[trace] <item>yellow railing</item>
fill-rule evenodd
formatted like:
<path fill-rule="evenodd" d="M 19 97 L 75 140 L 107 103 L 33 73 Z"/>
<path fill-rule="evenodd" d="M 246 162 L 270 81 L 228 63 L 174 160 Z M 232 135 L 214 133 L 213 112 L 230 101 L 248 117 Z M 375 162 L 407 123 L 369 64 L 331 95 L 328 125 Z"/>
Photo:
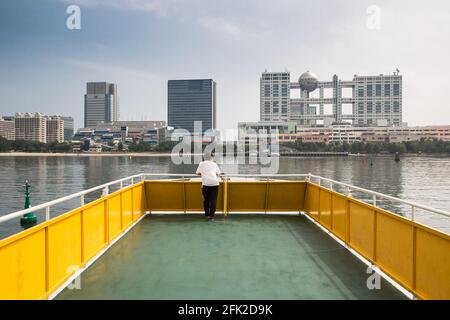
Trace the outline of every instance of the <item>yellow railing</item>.
<path fill-rule="evenodd" d="M 384 272 L 418 297 L 428 299 L 450 299 L 450 236 L 379 208 L 307 181 L 269 181 L 226 181 L 220 185 L 217 210 L 225 213 L 234 212 L 276 212 L 285 211 L 304 212 L 362 256 L 380 267 Z M 171 211 L 186 212 L 203 210 L 200 182 L 177 180 L 149 180 L 128 187 L 22 232 L 0 241 L 0 299 L 28 299 L 47 298 L 69 280 L 75 270 L 82 268 L 141 217 L 145 211 Z"/>
<path fill-rule="evenodd" d="M 229 212 L 248 212 L 301 211 L 303 207 L 304 196 L 306 187 L 306 182 L 302 181 L 274 181 L 229 181 L 220 184 L 217 204 L 217 210 L 222 211 L 226 214 Z M 146 181 L 147 210 L 152 211 L 203 211 L 203 202 L 201 190 L 201 181 L 192 181 L 155 180 L 153 181 Z"/>
<path fill-rule="evenodd" d="M 416 297 L 424 299 L 450 299 L 450 236 L 382 209 L 333 191 L 327 188 L 309 182 L 306 190 L 304 211 L 311 217 L 361 255 L 376 265 L 394 280 L 413 293 Z"/>
<path fill-rule="evenodd" d="M 46 299 L 72 276 L 74 272 L 84 267 L 94 257 L 105 248 L 144 213 L 146 209 L 144 187 L 144 181 L 123 189 L 24 231 L 0 241 L 0 299 Z"/>

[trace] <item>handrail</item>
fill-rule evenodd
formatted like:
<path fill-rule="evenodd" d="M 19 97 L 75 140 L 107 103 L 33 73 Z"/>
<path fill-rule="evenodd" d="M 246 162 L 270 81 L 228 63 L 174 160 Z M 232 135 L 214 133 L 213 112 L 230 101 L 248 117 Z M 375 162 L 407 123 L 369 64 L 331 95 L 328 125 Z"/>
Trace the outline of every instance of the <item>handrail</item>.
<path fill-rule="evenodd" d="M 109 194 L 109 186 L 120 183 L 120 188 L 124 187 L 122 182 L 131 180 L 131 184 L 134 184 L 134 179 L 139 177 L 141 181 L 148 177 L 158 176 L 181 177 L 199 177 L 195 174 L 169 173 L 141 173 L 135 175 L 116 180 L 82 191 L 63 197 L 35 206 L 5 215 L 0 217 L 0 223 L 2 223 L 19 217 L 30 212 L 46 209 L 46 220 L 50 219 L 49 208 L 55 205 L 75 198 L 80 197 L 80 204 L 84 206 L 84 196 L 89 193 L 102 189 L 104 191 L 103 195 Z M 373 196 L 374 206 L 376 206 L 376 197 L 387 199 L 409 205 L 412 207 L 412 221 L 414 221 L 414 217 L 415 209 L 418 208 L 445 216 L 450 218 L 450 213 L 442 210 L 436 209 L 423 205 L 387 195 L 327 178 L 309 173 L 310 174 L 224 174 L 225 178 L 234 177 L 303 177 L 309 181 L 313 178 L 319 179 L 319 186 L 322 181 L 326 181 L 332 184 L 340 185 L 348 188 L 348 193 L 352 190 L 359 191 Z"/>
<path fill-rule="evenodd" d="M 369 194 L 375 197 L 373 199 L 376 207 L 376 197 L 380 197 L 386 199 L 406 204 L 411 206 L 413 211 L 412 220 L 414 220 L 414 214 L 415 208 L 418 208 L 435 213 L 448 217 L 450 217 L 450 213 L 443 210 L 433 208 L 423 205 L 410 201 L 387 195 L 374 191 L 355 186 L 345 183 L 315 175 L 309 174 L 308 176 L 311 178 L 315 178 L 319 179 L 319 185 L 322 180 L 327 181 L 333 184 L 340 185 L 348 188 L 350 192 L 352 190 L 358 191 Z"/>
<path fill-rule="evenodd" d="M 84 202 L 84 195 L 102 189 L 104 189 L 112 185 L 119 183 L 139 177 L 142 177 L 142 174 L 136 174 L 138 175 L 131 176 L 113 181 L 85 190 L 63 197 L 54 200 L 35 206 L 25 209 L 12 213 L 0 217 L 0 223 L 5 222 L 31 212 L 49 208 L 49 207 L 72 199 L 77 197 L 81 197 L 80 201 L 83 206 Z"/>

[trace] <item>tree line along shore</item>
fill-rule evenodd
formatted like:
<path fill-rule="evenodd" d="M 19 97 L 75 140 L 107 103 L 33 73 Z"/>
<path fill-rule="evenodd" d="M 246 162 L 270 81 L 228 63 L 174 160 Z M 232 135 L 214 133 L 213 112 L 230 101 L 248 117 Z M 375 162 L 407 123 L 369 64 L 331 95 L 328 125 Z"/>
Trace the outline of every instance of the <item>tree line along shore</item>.
<path fill-rule="evenodd" d="M 434 140 L 422 140 L 418 141 L 410 141 L 390 143 L 391 142 L 358 142 L 348 143 L 344 142 L 316 143 L 305 143 L 300 141 L 284 143 L 280 144 L 280 150 L 287 150 L 295 152 L 342 152 L 368 154 L 398 153 L 402 154 L 406 153 L 445 154 L 450 154 L 450 141 Z M 8 152 L 37 153 L 74 153 L 72 144 L 68 142 L 59 143 L 55 142 L 45 143 L 20 140 L 6 140 L 0 136 L 0 152 L 4 153 Z M 155 146 L 145 143 L 131 143 L 125 148 L 120 142 L 118 150 L 112 151 L 108 151 L 104 150 L 102 153 L 114 154 L 127 152 L 136 153 L 170 153 L 172 149 L 177 142 L 168 141 Z M 237 150 L 236 143 L 234 148 Z"/>

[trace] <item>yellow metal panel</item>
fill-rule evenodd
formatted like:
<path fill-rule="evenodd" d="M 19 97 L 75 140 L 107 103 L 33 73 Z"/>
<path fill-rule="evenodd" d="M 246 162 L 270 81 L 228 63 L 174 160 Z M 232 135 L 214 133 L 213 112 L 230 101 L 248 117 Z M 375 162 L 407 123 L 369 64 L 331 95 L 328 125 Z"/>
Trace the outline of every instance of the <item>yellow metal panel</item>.
<path fill-rule="evenodd" d="M 358 250 L 358 252 L 367 258 L 372 260 L 374 253 L 374 210 L 365 205 L 361 204 L 354 200 L 350 200 L 349 210 L 350 232 L 350 237 L 349 242 L 351 246 Z"/>
<path fill-rule="evenodd" d="M 267 211 L 301 211 L 303 208 L 303 204 L 305 193 L 306 186 L 304 182 L 269 182 L 268 198 L 267 203 L 268 204 Z"/>
<path fill-rule="evenodd" d="M 190 182 L 185 182 L 186 202 L 186 211 L 203 211 L 203 202 L 202 187 L 201 182 L 194 182 L 188 181 Z M 218 212 L 223 210 L 223 184 L 219 185 L 219 190 L 216 208 Z"/>
<path fill-rule="evenodd" d="M 147 209 L 147 204 L 145 200 L 144 187 L 144 183 L 143 183 L 138 186 L 133 188 L 132 190 L 133 208 L 133 220 L 135 220 L 141 216 Z"/>
<path fill-rule="evenodd" d="M 450 299 L 450 240 L 430 232 L 423 230 L 417 229 L 416 238 L 416 291 L 423 297 L 427 299 Z"/>
<path fill-rule="evenodd" d="M 46 292 L 46 263 L 45 240 L 45 229 L 41 229 L 7 245 L 0 247 L 0 299 L 38 299 L 44 296 Z"/>
<path fill-rule="evenodd" d="M 121 196 L 119 192 L 111 197 L 107 200 L 108 212 L 108 224 L 110 241 L 114 239 L 121 231 L 121 200 L 120 198 Z"/>
<path fill-rule="evenodd" d="M 306 189 L 304 210 L 312 217 L 317 220 L 318 220 L 319 208 L 319 188 L 316 186 L 310 183 L 308 183 Z"/>
<path fill-rule="evenodd" d="M 335 194 L 332 195 L 333 221 L 332 230 L 336 236 L 338 236 L 341 240 L 346 241 L 347 227 L 346 203 L 346 198 Z"/>
<path fill-rule="evenodd" d="M 92 258 L 96 254 L 106 245 L 105 228 L 105 213 L 104 215 L 105 206 L 103 200 L 90 207 L 84 210 L 82 214 L 83 216 L 82 218 L 84 235 L 83 239 L 84 261 L 85 262 Z"/>
<path fill-rule="evenodd" d="M 320 189 L 320 193 L 319 197 L 320 201 L 320 204 L 319 209 L 320 207 L 319 221 L 325 226 L 329 229 L 331 229 L 332 222 L 331 211 L 331 192 L 326 190 Z"/>
<path fill-rule="evenodd" d="M 49 280 L 50 292 L 55 289 L 64 282 L 67 278 L 71 276 L 82 263 L 81 258 L 81 213 L 79 212 L 63 220 L 49 226 L 48 227 L 48 250 L 49 254 L 48 258 L 49 268 Z"/>
<path fill-rule="evenodd" d="M 228 182 L 228 211 L 264 211 L 266 203 L 266 182 Z"/>
<path fill-rule="evenodd" d="M 127 190 L 122 192 L 122 230 L 126 229 L 132 222 L 132 193 L 131 188 Z"/>
<path fill-rule="evenodd" d="M 395 218 L 389 215 L 377 212 L 377 216 L 376 220 L 377 224 L 376 245 L 376 262 L 385 272 L 389 273 L 392 277 L 408 287 L 412 287 L 413 281 L 413 226 L 406 222 Z"/>
<path fill-rule="evenodd" d="M 184 198 L 184 190 L 183 181 L 148 181 L 145 183 L 146 189 L 146 194 L 148 206 L 149 210 L 160 211 L 184 211 L 185 207 Z"/>

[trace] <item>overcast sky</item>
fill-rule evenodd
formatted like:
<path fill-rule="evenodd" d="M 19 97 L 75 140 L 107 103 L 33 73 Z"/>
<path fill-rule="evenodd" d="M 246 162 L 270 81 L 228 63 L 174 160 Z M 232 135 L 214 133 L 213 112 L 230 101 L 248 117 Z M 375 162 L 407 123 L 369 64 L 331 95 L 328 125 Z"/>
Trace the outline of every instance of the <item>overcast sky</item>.
<path fill-rule="evenodd" d="M 354 74 L 365 75 L 389 74 L 398 67 L 403 77 L 403 119 L 411 125 L 450 124 L 450 108 L 448 96 L 450 88 L 450 1 L 416 1 L 406 0 L 372 1 L 358 0 L 312 1 L 290 0 L 7 0 L 0 0 L 0 114 L 7 115 L 17 112 L 38 111 L 47 114 L 73 115 L 77 128 L 83 124 L 83 97 L 87 81 L 106 81 L 118 84 L 122 120 L 167 120 L 167 79 L 212 78 L 217 82 L 218 129 L 235 128 L 238 121 L 259 121 L 259 78 L 262 71 L 291 71 L 291 80 L 297 79 L 303 71 L 309 70 L 317 74 L 320 80 L 330 80 L 335 73 L 343 80 L 350 80 Z M 66 26 L 66 8 L 71 4 L 78 4 L 81 9 L 81 30 L 69 30 Z M 375 4 L 380 10 L 380 28 L 369 28 L 367 22 L 371 15 L 366 9 Z"/>

